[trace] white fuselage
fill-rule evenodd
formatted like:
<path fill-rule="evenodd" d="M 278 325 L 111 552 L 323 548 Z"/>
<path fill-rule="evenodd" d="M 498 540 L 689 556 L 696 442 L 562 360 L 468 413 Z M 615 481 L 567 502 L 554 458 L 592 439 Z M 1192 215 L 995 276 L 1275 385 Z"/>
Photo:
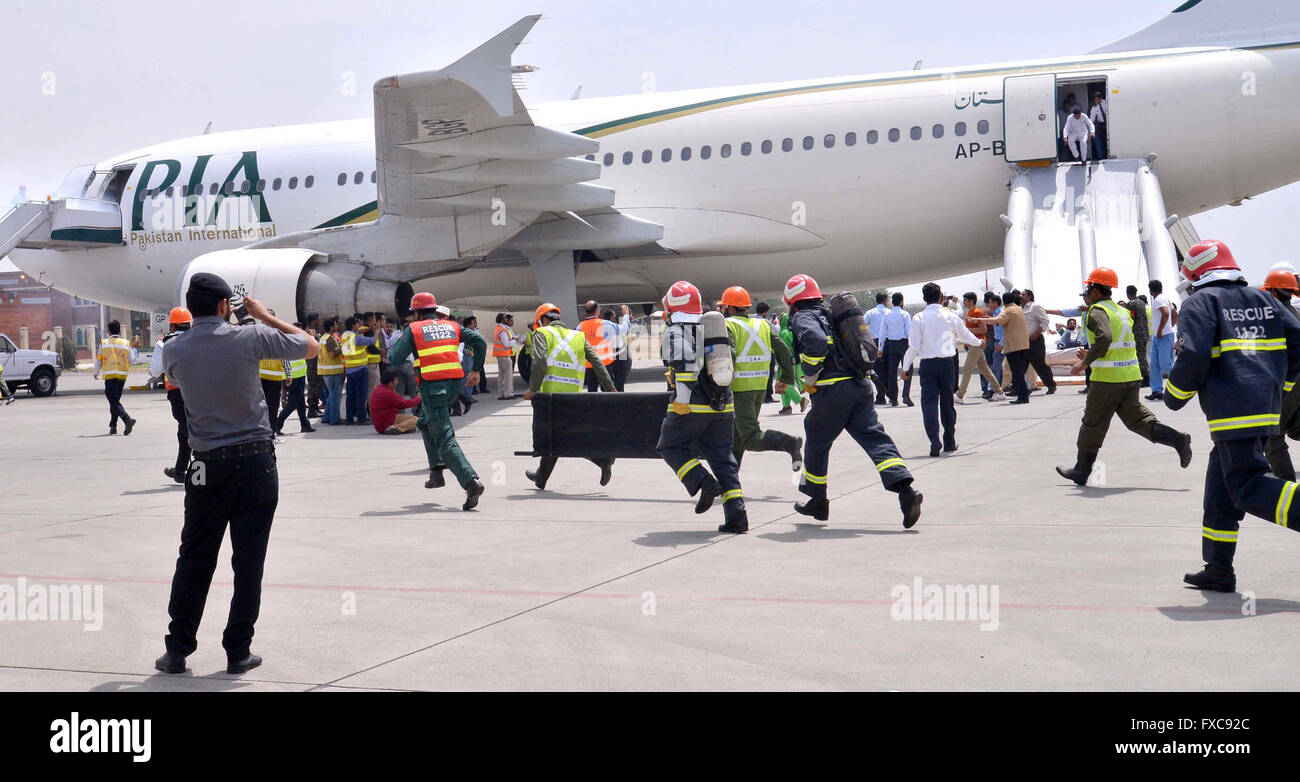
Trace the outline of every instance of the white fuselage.
<path fill-rule="evenodd" d="M 1282 46 L 1257 49 L 1167 50 L 983 67 L 547 103 L 529 107 L 534 123 L 599 139 L 600 185 L 616 190 L 616 210 L 662 210 L 667 246 L 678 210 L 717 210 L 799 225 L 822 240 L 821 246 L 790 252 L 737 251 L 720 254 L 613 258 L 579 265 L 579 295 L 609 301 L 650 301 L 678 279 L 690 279 L 710 297 L 735 283 L 757 292 L 778 291 L 793 272 L 809 272 L 826 288 L 862 289 L 954 275 L 1000 265 L 1010 168 L 1003 157 L 1003 78 L 1033 73 L 1106 78 L 1109 95 L 1111 157 L 1160 156 L 1156 166 L 1169 213 L 1187 216 L 1300 180 L 1300 47 Z M 122 198 L 125 244 L 87 250 L 15 250 L 10 256 L 18 266 L 63 290 L 116 305 L 159 311 L 175 303 L 177 278 L 186 263 L 200 254 L 323 225 L 370 220 L 377 216 L 373 122 L 359 120 L 205 135 L 164 143 L 107 161 L 96 169 L 136 163 Z M 520 308 L 537 298 L 527 263 L 487 264 L 417 284 L 445 300 L 481 307 Z M 216 226 L 186 226 L 180 185 L 188 183 L 201 155 L 208 155 L 196 223 L 211 216 L 210 190 L 233 173 L 236 191 L 249 172 L 233 170 L 247 152 L 254 152 L 267 215 L 251 220 L 254 233 L 227 231 L 233 207 L 249 199 L 229 199 L 216 212 Z M 134 222 L 135 193 L 162 184 L 169 169 L 155 165 L 148 183 L 139 181 L 150 160 L 178 161 L 173 195 L 145 199 Z"/>

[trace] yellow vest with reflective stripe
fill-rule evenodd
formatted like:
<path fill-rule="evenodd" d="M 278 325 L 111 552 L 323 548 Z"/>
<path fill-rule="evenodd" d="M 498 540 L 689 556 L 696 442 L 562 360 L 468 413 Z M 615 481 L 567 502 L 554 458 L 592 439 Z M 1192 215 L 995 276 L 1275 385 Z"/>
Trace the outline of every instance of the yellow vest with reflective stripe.
<path fill-rule="evenodd" d="M 319 341 L 321 348 L 317 363 L 317 374 L 326 376 L 343 374 L 344 370 L 344 363 L 341 355 L 331 355 L 326 347 L 332 334 L 326 333 L 320 337 Z"/>
<path fill-rule="evenodd" d="M 284 372 L 284 364 L 283 360 L 273 359 L 264 359 L 259 362 L 259 376 L 261 380 L 283 381 L 285 377 Z"/>
<path fill-rule="evenodd" d="M 771 329 L 765 320 L 753 317 L 732 316 L 727 319 L 727 325 L 735 345 L 735 367 L 731 387 L 733 391 L 738 392 L 766 389 L 772 357 Z"/>
<path fill-rule="evenodd" d="M 129 371 L 130 355 L 130 343 L 124 338 L 120 336 L 114 336 L 103 340 L 99 356 L 102 378 L 107 379 L 127 379 Z"/>
<path fill-rule="evenodd" d="M 307 373 L 307 364 L 306 359 L 299 359 L 290 361 L 290 379 L 304 378 Z"/>
<path fill-rule="evenodd" d="M 356 345 L 357 334 L 351 331 L 343 332 L 341 340 L 342 349 L 345 366 L 348 371 L 368 365 L 368 357 L 366 349 Z"/>
<path fill-rule="evenodd" d="M 1088 311 L 1089 316 L 1093 309 L 1100 308 L 1107 313 L 1110 321 L 1112 340 L 1106 354 L 1091 364 L 1091 380 L 1106 383 L 1125 383 L 1141 380 L 1141 370 L 1138 362 L 1137 349 L 1133 331 L 1131 314 L 1126 310 L 1121 308 L 1112 300 L 1107 299 L 1094 304 Z M 1085 318 L 1085 327 L 1087 331 L 1090 345 L 1095 344 L 1096 336 L 1088 325 L 1088 318 Z"/>
<path fill-rule="evenodd" d="M 586 338 L 581 331 L 571 330 L 555 325 L 549 325 L 538 330 L 545 336 L 547 354 L 545 370 L 546 374 L 540 388 L 540 393 L 564 393 L 582 391 L 585 374 L 585 356 Z"/>

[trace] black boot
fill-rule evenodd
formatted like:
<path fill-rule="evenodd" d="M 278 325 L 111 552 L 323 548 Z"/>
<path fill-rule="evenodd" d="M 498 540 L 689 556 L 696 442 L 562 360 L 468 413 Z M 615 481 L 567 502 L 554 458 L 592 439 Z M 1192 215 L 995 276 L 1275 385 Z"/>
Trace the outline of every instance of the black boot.
<path fill-rule="evenodd" d="M 170 674 L 180 674 L 186 671 L 185 655 L 175 652 L 168 651 L 155 660 L 155 668 L 162 672 Z"/>
<path fill-rule="evenodd" d="M 910 529 L 918 522 L 921 515 L 921 506 L 924 496 L 908 485 L 900 489 L 899 494 L 900 508 L 903 514 L 903 529 Z"/>
<path fill-rule="evenodd" d="M 557 462 L 555 458 L 547 458 L 543 457 L 539 464 L 537 470 L 533 471 L 526 471 L 526 477 L 533 482 L 538 489 L 545 489 L 547 483 Z"/>
<path fill-rule="evenodd" d="M 186 475 L 184 471 L 179 471 L 174 468 L 164 468 L 164 474 L 178 484 L 184 484 L 186 481 Z"/>
<path fill-rule="evenodd" d="M 607 459 L 599 459 L 595 461 L 601 469 L 600 486 L 606 486 L 612 478 L 612 466 L 615 460 L 611 458 Z"/>
<path fill-rule="evenodd" d="M 1080 486 L 1085 486 L 1090 475 L 1097 457 L 1097 452 L 1085 452 L 1079 451 L 1075 466 L 1069 469 L 1057 465 L 1056 470 L 1058 474 Z"/>
<path fill-rule="evenodd" d="M 717 528 L 719 532 L 737 534 L 747 533 L 749 526 L 744 501 L 740 498 L 735 498 L 724 503 L 725 522 Z"/>
<path fill-rule="evenodd" d="M 485 491 L 485 485 L 476 477 L 466 489 L 466 499 L 462 507 L 463 512 L 471 510 L 477 506 L 480 497 Z"/>
<path fill-rule="evenodd" d="M 1185 574 L 1183 581 L 1195 588 L 1199 589 L 1230 593 L 1236 591 L 1235 574 L 1231 568 L 1224 568 L 1207 564 L 1202 571 Z"/>
<path fill-rule="evenodd" d="M 783 451 L 789 454 L 792 460 L 792 471 L 798 472 L 802 466 L 802 455 L 803 439 L 775 430 L 766 430 L 762 439 L 763 451 Z"/>
<path fill-rule="evenodd" d="M 431 489 L 445 487 L 445 478 L 443 472 L 443 468 L 431 469 L 429 475 L 429 479 L 425 482 L 424 487 Z"/>
<path fill-rule="evenodd" d="M 125 427 L 123 431 L 123 436 L 130 435 L 136 422 L 136 419 L 130 418 L 125 418 Z"/>
<path fill-rule="evenodd" d="M 825 499 L 809 499 L 808 501 L 794 504 L 794 510 L 803 515 L 812 517 L 819 521 L 827 521 L 829 518 L 829 500 Z"/>
<path fill-rule="evenodd" d="M 1192 458 L 1191 439 L 1190 435 L 1178 431 L 1157 421 L 1152 427 L 1152 441 L 1173 448 L 1178 452 L 1181 468 L 1187 468 Z"/>
<path fill-rule="evenodd" d="M 697 503 L 695 509 L 695 514 L 702 514 L 708 511 L 717 497 L 722 493 L 722 488 L 710 474 L 700 488 Z"/>

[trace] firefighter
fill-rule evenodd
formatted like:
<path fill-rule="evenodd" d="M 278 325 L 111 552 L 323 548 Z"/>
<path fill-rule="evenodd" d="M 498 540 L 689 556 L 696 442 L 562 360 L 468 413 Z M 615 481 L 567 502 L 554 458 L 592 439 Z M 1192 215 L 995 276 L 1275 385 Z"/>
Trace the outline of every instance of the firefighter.
<path fill-rule="evenodd" d="M 758 419 L 770 376 L 773 355 L 780 370 L 780 378 L 773 386 L 777 393 L 784 393 L 790 384 L 795 382 L 793 363 L 789 345 L 773 335 L 771 324 L 764 319 L 750 316 L 751 297 L 743 287 L 733 285 L 723 293 L 721 304 L 732 342 L 736 346 L 735 367 L 731 388 L 735 404 L 733 454 L 739 466 L 745 451 L 783 451 L 790 455 L 793 471 L 801 469 L 803 440 L 777 430 L 761 430 Z"/>
<path fill-rule="evenodd" d="M 1202 539 L 1203 570 L 1186 574 L 1183 581 L 1199 589 L 1232 592 L 1237 588 L 1233 563 L 1241 518 L 1247 513 L 1295 530 L 1300 519 L 1300 502 L 1295 502 L 1297 483 L 1270 475 L 1264 449 L 1267 437 L 1278 434 L 1284 385 L 1295 380 L 1300 371 L 1300 322 L 1269 293 L 1249 287 L 1227 245 L 1208 239 L 1192 246 L 1182 264 L 1182 275 L 1192 283 L 1192 293 L 1185 301 L 1179 317 L 1177 355 L 1166 384 L 1164 402 L 1176 411 L 1198 395 L 1214 443 L 1208 461 L 1203 504 Z"/>
<path fill-rule="evenodd" d="M 485 487 L 458 444 L 450 419 L 450 408 L 465 383 L 476 384 L 482 371 L 487 348 L 486 341 L 474 330 L 464 330 L 453 320 L 440 318 L 433 312 L 437 305 L 433 293 L 421 292 L 413 296 L 410 307 L 416 318 L 389 348 L 389 362 L 400 364 L 413 354 L 422 402 L 417 427 L 421 431 L 431 474 L 425 485 L 427 489 L 445 487 L 444 469 L 450 469 L 467 494 L 461 509 L 467 511 L 476 507 Z M 474 365 L 467 377 L 458 355 L 458 345 L 463 342 L 473 351 Z"/>
<path fill-rule="evenodd" d="M 1283 387 L 1283 397 L 1279 432 L 1268 437 L 1265 446 L 1265 454 L 1273 475 L 1286 481 L 1296 481 L 1296 475 L 1286 441 L 1287 435 L 1296 438 L 1300 433 L 1300 392 L 1296 391 L 1294 382 L 1286 382 Z M 1276 298 L 1284 308 L 1295 314 L 1292 297 L 1300 292 L 1300 285 L 1294 272 L 1286 268 L 1275 267 L 1267 276 L 1262 288 Z"/>
<path fill-rule="evenodd" d="M 188 440 L 188 428 L 181 390 L 164 372 L 164 352 L 166 343 L 175 336 L 186 331 L 191 327 L 193 319 L 189 310 L 183 307 L 174 307 L 169 314 L 169 333 L 161 338 L 155 345 L 151 359 L 150 368 L 151 376 L 162 375 L 173 417 L 177 424 L 178 453 L 173 467 L 164 468 L 163 473 L 176 483 L 185 484 L 191 453 Z"/>
<path fill-rule="evenodd" d="M 616 389 L 599 355 L 586 338 L 584 331 L 568 329 L 561 320 L 561 310 L 553 304 L 545 303 L 536 309 L 531 338 L 532 363 L 529 378 L 530 388 L 524 395 L 524 400 L 531 400 L 536 393 L 571 393 L 583 391 L 585 377 L 595 377 L 603 391 L 611 392 Z M 526 476 L 540 489 L 544 489 L 559 457 L 543 457 L 536 471 L 526 471 Z M 608 485 L 612 475 L 613 458 L 590 458 L 601 470 L 600 486 Z M 584 358 L 589 366 L 584 368 Z"/>
<path fill-rule="evenodd" d="M 812 396 L 811 410 L 805 418 L 806 445 L 799 491 L 810 498 L 807 502 L 794 504 L 795 511 L 822 521 L 829 520 L 828 477 L 829 452 L 836 438 L 845 430 L 861 446 L 876 467 L 885 489 L 898 494 L 904 529 L 911 529 L 920 518 L 923 495 L 913 489 L 913 478 L 897 448 L 880 423 L 874 408 L 874 388 L 869 378 L 856 376 L 842 352 L 846 347 L 835 340 L 830 312 L 814 279 L 806 274 L 796 274 L 786 284 L 782 299 L 791 310 L 790 326 L 794 336 L 794 353 L 804 373 L 804 387 Z"/>
<path fill-rule="evenodd" d="M 1154 413 L 1141 403 L 1139 396 L 1142 381 L 1131 313 L 1111 299 L 1113 291 L 1118 285 L 1118 274 L 1109 268 L 1099 266 L 1088 275 L 1083 295 L 1088 305 L 1084 322 L 1089 348 L 1078 352 L 1079 360 L 1070 368 L 1073 375 L 1089 374 L 1086 402 L 1078 438 L 1076 464 L 1070 468 L 1056 466 L 1056 473 L 1080 486 L 1086 485 L 1113 417 L 1117 415 L 1128 429 L 1152 442 L 1173 448 L 1178 454 L 1181 468 L 1187 468 L 1192 458 L 1190 436 L 1160 423 Z"/>
<path fill-rule="evenodd" d="M 701 292 L 689 282 L 679 281 L 672 286 L 663 301 L 666 325 L 662 338 L 662 356 L 669 369 L 673 390 L 656 449 L 692 496 L 698 496 L 695 513 L 704 514 L 719 496 L 723 499 L 724 521 L 717 531 L 737 534 L 746 532 L 749 526 L 736 461 L 732 451 L 734 432 L 734 405 L 731 387 L 713 382 L 706 363 L 705 339 L 700 327 L 703 310 Z M 705 459 L 713 473 L 702 464 L 697 454 Z"/>

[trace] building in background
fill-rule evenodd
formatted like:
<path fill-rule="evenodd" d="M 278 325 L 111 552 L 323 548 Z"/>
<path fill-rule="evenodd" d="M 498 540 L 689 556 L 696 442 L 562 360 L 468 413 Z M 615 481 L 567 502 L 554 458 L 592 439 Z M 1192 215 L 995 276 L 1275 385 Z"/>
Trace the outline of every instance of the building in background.
<path fill-rule="evenodd" d="M 105 324 L 115 318 L 129 328 L 133 343 L 147 351 L 156 339 L 150 314 L 109 307 L 43 285 L 11 264 L 7 259 L 0 259 L 0 331 L 8 335 L 22 348 L 58 350 L 55 335 L 66 336 L 71 340 L 79 360 L 92 360 Z"/>

